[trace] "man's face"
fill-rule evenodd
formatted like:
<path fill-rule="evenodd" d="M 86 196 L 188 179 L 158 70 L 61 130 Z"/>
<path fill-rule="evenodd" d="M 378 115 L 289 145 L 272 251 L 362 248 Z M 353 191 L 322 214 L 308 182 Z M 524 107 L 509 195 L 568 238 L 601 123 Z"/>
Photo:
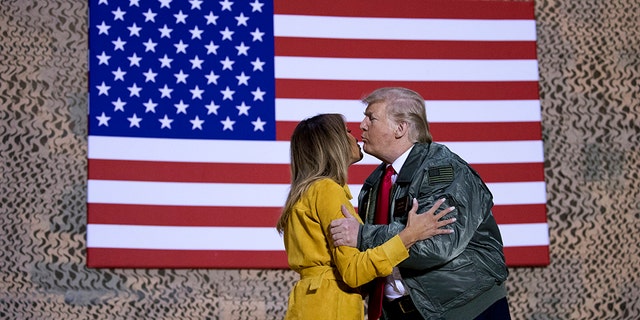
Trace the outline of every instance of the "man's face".
<path fill-rule="evenodd" d="M 360 124 L 360 128 L 362 131 L 362 138 L 364 151 L 380 159 L 386 159 L 385 155 L 389 152 L 390 146 L 395 142 L 394 125 L 387 115 L 386 108 L 386 103 L 382 102 L 379 102 L 368 105 L 365 111 L 365 116 Z"/>

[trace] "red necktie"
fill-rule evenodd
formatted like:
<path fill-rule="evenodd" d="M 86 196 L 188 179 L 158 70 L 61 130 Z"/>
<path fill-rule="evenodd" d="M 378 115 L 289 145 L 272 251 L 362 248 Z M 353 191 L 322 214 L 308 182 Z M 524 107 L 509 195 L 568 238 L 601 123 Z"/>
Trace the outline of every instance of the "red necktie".
<path fill-rule="evenodd" d="M 390 164 L 386 169 L 380 187 L 376 207 L 374 222 L 376 224 L 389 224 L 389 216 L 390 192 L 393 183 L 391 177 L 395 172 L 392 166 Z M 369 298 L 368 311 L 368 320 L 378 320 L 382 313 L 382 303 L 384 296 L 384 286 L 386 281 L 384 277 L 374 279 L 374 288 L 372 293 Z"/>

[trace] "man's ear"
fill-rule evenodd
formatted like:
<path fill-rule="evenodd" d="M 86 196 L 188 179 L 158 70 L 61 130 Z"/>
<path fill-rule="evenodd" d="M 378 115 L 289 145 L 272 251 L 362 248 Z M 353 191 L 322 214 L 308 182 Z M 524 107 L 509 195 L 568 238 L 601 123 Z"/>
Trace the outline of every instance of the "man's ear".
<path fill-rule="evenodd" d="M 409 124 L 406 122 L 400 122 L 398 123 L 397 123 L 395 128 L 394 130 L 394 134 L 396 139 L 402 138 L 404 136 L 408 133 Z"/>

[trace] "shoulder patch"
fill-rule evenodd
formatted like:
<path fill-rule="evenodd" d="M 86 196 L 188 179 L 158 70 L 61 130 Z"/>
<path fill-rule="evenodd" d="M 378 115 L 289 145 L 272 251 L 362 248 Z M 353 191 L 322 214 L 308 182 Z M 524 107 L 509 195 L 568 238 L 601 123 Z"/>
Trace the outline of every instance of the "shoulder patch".
<path fill-rule="evenodd" d="M 449 183 L 453 182 L 453 165 L 447 165 L 445 166 L 433 167 L 428 170 L 429 184 L 432 185 L 436 184 Z"/>

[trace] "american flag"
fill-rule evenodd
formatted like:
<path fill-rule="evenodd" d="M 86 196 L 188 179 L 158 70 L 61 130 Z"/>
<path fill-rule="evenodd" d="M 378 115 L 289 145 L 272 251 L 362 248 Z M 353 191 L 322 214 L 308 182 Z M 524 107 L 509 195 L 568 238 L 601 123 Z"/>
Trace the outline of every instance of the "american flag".
<path fill-rule="evenodd" d="M 494 212 L 504 240 L 507 263 L 511 266 L 541 266 L 549 264 L 545 190 L 536 53 L 536 31 L 533 2 L 477 1 L 311 1 L 91 0 L 89 16 L 89 95 L 87 265 L 92 267 L 175 268 L 288 268 L 283 243 L 274 227 L 289 188 L 289 136 L 298 121 L 323 112 L 343 113 L 356 137 L 365 106 L 358 99 L 381 86 L 401 86 L 413 89 L 425 97 L 434 140 L 450 147 L 477 169 L 495 196 Z M 349 186 L 356 196 L 365 178 L 380 161 L 367 155 L 364 160 L 350 168 Z"/>

